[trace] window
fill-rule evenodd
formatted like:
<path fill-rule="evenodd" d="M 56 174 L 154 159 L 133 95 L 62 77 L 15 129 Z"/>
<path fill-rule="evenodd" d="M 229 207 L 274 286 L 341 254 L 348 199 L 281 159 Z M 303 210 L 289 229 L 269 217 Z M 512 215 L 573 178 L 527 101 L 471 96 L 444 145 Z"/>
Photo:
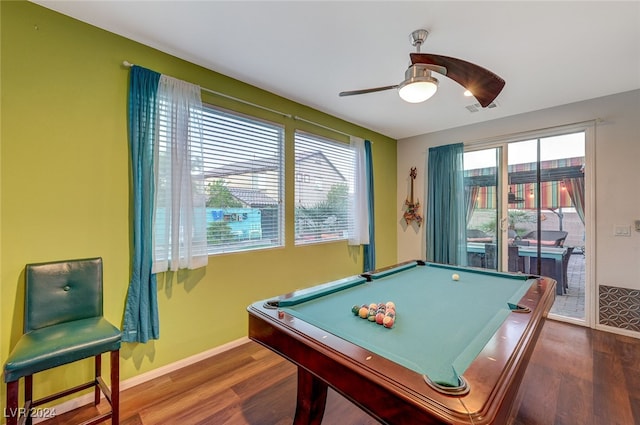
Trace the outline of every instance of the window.
<path fill-rule="evenodd" d="M 205 105 L 203 116 L 203 130 L 204 176 L 206 189 L 207 237 L 209 254 L 242 251 L 283 246 L 283 152 L 284 128 L 279 125 Z"/>
<path fill-rule="evenodd" d="M 353 216 L 350 206 L 353 199 L 355 171 L 355 155 L 351 145 L 296 131 L 295 138 L 295 240 L 296 245 L 327 241 L 347 239 Z"/>

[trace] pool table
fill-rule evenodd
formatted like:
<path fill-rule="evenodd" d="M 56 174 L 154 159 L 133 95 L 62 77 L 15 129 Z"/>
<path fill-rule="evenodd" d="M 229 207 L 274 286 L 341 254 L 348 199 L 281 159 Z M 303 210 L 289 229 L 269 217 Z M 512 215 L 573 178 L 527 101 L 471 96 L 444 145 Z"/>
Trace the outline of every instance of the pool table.
<path fill-rule="evenodd" d="M 414 261 L 401 264 L 358 276 L 353 276 L 258 302 L 249 306 L 249 337 L 298 365 L 298 382 L 295 424 L 321 424 L 329 385 L 384 424 L 500 424 L 509 422 L 518 388 L 546 316 L 554 301 L 556 283 L 553 279 Z M 352 307 L 388 301 L 395 303 L 396 321 L 388 328 L 353 313 Z"/>

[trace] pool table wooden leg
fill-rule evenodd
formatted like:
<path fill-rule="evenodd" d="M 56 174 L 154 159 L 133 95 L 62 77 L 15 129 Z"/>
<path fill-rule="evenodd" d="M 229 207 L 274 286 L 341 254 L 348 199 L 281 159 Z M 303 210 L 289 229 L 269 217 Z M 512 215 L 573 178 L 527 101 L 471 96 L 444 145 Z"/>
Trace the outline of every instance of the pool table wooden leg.
<path fill-rule="evenodd" d="M 327 384 L 314 376 L 302 367 L 298 367 L 297 402 L 295 416 L 293 423 L 295 425 L 319 425 L 321 424 L 325 408 L 327 395 Z"/>

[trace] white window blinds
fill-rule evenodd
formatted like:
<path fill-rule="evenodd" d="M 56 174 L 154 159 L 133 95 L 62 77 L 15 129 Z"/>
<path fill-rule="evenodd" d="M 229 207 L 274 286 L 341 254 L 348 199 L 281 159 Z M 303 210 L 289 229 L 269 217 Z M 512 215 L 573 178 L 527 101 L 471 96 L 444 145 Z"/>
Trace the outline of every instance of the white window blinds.
<path fill-rule="evenodd" d="M 283 158 L 284 128 L 279 125 L 205 105 L 203 116 L 203 134 L 204 172 L 206 189 L 207 237 L 209 253 L 235 252 L 279 246 L 283 246 Z"/>
<path fill-rule="evenodd" d="M 351 206 L 353 202 L 355 159 L 354 150 L 347 144 L 297 131 L 295 135 L 295 241 L 297 245 L 344 239 L 349 238 L 349 229 L 353 227 L 353 215 Z"/>

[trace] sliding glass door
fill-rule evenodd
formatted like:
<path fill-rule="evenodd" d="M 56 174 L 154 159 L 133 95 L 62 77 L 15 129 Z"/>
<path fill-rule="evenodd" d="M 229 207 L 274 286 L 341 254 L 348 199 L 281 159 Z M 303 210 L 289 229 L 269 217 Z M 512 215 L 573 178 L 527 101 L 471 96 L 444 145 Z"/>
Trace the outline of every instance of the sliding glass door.
<path fill-rule="evenodd" d="M 468 265 L 496 270 L 550 276 L 558 282 L 556 302 L 552 310 L 552 314 L 585 321 L 586 270 L 585 183 L 585 131 L 500 143 L 493 147 L 465 153 L 465 189 L 468 201 L 467 216 L 467 241 Z"/>
<path fill-rule="evenodd" d="M 493 269 L 499 269 L 500 246 L 498 242 L 501 238 L 501 227 L 499 201 L 500 161 L 502 149 L 500 147 L 468 152 L 464 155 L 466 204 L 467 208 L 467 262 L 469 266 Z"/>

